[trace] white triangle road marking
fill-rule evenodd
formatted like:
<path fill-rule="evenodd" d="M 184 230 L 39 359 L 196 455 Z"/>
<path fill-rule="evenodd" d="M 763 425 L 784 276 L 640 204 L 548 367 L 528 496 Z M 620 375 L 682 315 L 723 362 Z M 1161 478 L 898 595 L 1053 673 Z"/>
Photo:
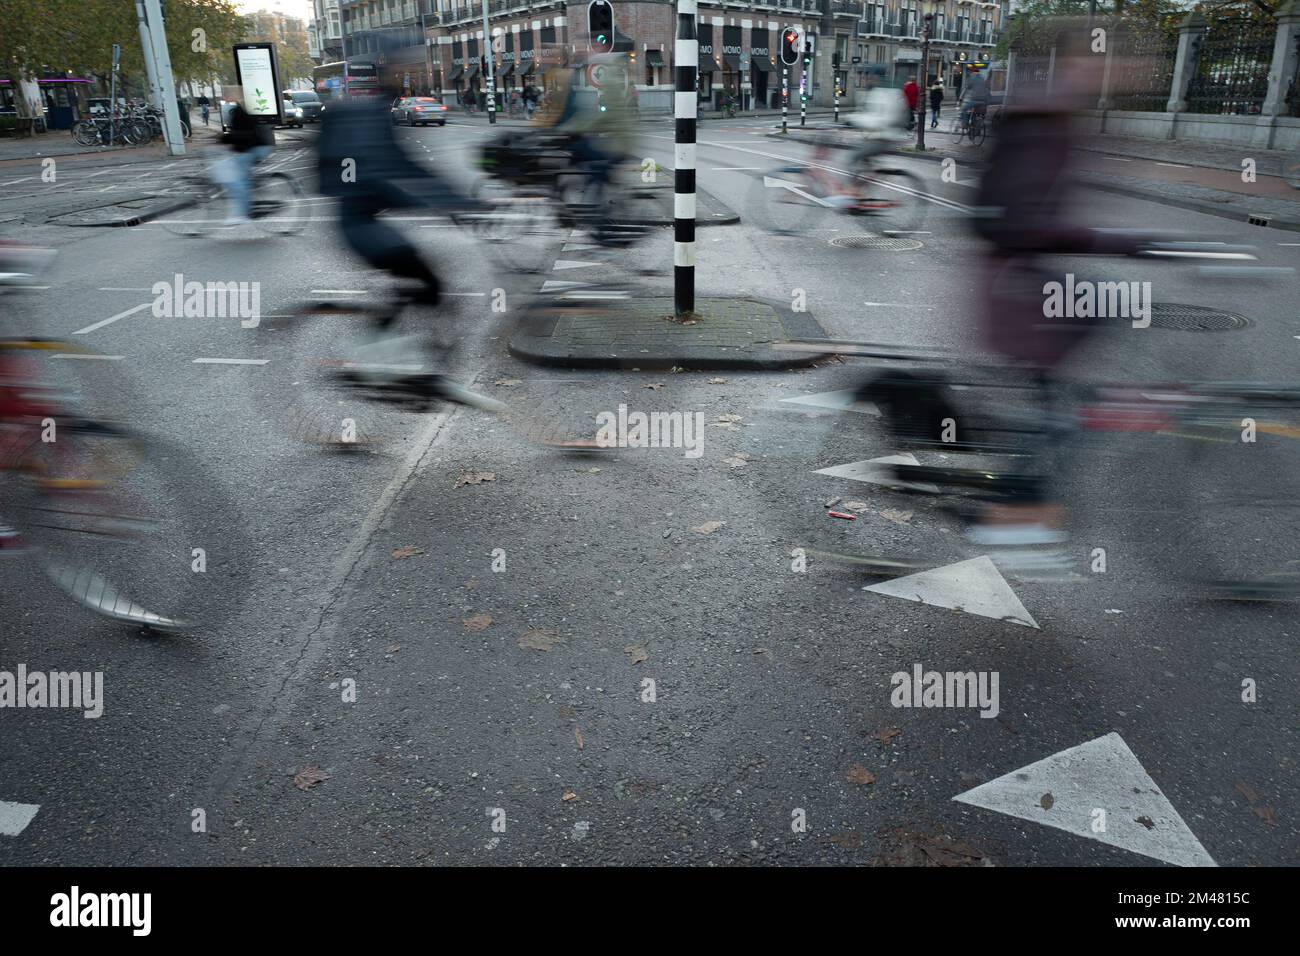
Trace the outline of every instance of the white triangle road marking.
<path fill-rule="evenodd" d="M 7 836 L 17 836 L 22 833 L 40 809 L 40 805 L 25 804 L 5 801 L 0 801 L 0 835 Z"/>
<path fill-rule="evenodd" d="M 780 400 L 779 404 L 788 404 L 835 410 L 845 410 L 880 416 L 880 411 L 874 403 L 855 400 L 855 390 L 847 389 L 799 396 Z"/>
<path fill-rule="evenodd" d="M 1062 751 L 953 797 L 953 800 L 1041 824 L 1178 866 L 1218 866 L 1158 787 L 1119 734 L 1115 732 Z M 1104 811 L 1105 829 L 1097 833 L 1092 827 L 1102 820 L 1098 810 Z"/>
<path fill-rule="evenodd" d="M 935 484 L 901 481 L 893 477 L 887 466 L 896 464 L 919 465 L 917 459 L 909 453 L 903 453 L 819 469 L 814 473 L 850 480 L 881 485 L 893 488 L 918 491 L 937 494 L 939 489 Z"/>
<path fill-rule="evenodd" d="M 970 559 L 861 588 L 866 591 L 991 618 L 1038 629 L 1038 625 L 987 555 Z"/>
<path fill-rule="evenodd" d="M 554 265 L 553 271 L 581 268 L 602 265 L 600 262 L 588 262 L 569 260 L 557 260 Z"/>
<path fill-rule="evenodd" d="M 545 292 L 557 291 L 559 290 L 589 286 L 589 283 L 572 281 L 554 280 L 546 280 L 543 284 L 540 291 Z"/>

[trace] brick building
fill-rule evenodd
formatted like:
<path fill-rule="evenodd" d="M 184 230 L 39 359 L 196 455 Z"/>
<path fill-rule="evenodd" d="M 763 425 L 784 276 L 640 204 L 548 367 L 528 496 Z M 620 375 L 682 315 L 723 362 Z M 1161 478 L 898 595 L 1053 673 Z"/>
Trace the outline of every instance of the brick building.
<path fill-rule="evenodd" d="M 792 24 L 819 38 L 809 81 L 813 105 L 830 105 L 834 81 L 850 98 L 870 67 L 882 67 L 888 79 L 898 84 L 921 68 L 923 15 L 933 13 L 927 80 L 941 76 L 952 86 L 960 84 L 961 63 L 989 60 L 1002 25 L 1003 4 L 964 0 L 699 0 L 700 92 L 703 108 L 716 104 L 724 92 L 735 96 L 743 107 L 779 106 L 781 85 L 780 31 Z M 548 65 L 541 51 L 558 47 L 583 53 L 589 49 L 586 0 L 488 0 L 490 42 L 485 49 L 482 0 L 341 0 L 345 54 L 351 60 L 375 59 L 379 31 L 395 32 L 403 47 L 393 57 L 410 78 L 410 89 L 452 97 L 486 88 L 480 60 L 491 49 L 500 89 L 519 89 L 527 82 L 541 83 Z M 642 110 L 671 109 L 673 90 L 672 65 L 677 6 L 670 0 L 613 0 L 618 47 L 629 52 Z M 792 105 L 796 101 L 800 70 L 791 68 Z M 838 52 L 839 70 L 832 65 Z"/>

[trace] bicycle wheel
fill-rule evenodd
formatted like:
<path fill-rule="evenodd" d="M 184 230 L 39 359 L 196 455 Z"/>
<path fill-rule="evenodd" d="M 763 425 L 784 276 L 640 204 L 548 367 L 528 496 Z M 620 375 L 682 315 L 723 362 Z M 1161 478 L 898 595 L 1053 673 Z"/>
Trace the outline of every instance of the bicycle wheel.
<path fill-rule="evenodd" d="M 986 138 L 987 132 L 987 128 L 985 120 L 982 116 L 976 115 L 971 118 L 968 130 L 968 136 L 972 144 L 977 147 L 982 145 Z"/>
<path fill-rule="evenodd" d="M 908 232 L 918 230 L 925 216 L 925 200 L 921 197 L 922 187 L 921 179 L 911 172 L 898 168 L 875 168 L 861 174 L 859 178 L 867 181 L 861 206 L 885 234 Z"/>
<path fill-rule="evenodd" d="M 473 212 L 457 216 L 486 247 L 488 254 L 503 267 L 521 273 L 536 273 L 555 260 L 549 253 L 551 241 L 557 236 L 553 200 L 537 191 L 519 194 L 508 183 L 495 179 L 484 179 L 474 187 L 473 196 L 481 205 Z"/>
<path fill-rule="evenodd" d="M 82 120 L 73 125 L 72 132 L 73 140 L 79 145 L 87 147 L 99 144 L 101 139 L 100 130 L 97 124 L 91 120 Z"/>
<path fill-rule="evenodd" d="M 152 135 L 148 125 L 139 119 L 125 120 L 121 125 L 119 132 L 122 142 L 129 146 L 143 145 L 151 141 Z"/>
<path fill-rule="evenodd" d="M 169 232 L 182 236 L 194 236 L 204 234 L 212 228 L 214 222 L 222 213 L 224 193 L 221 187 L 205 178 L 200 176 L 182 180 L 169 188 L 165 195 L 172 203 L 169 209 L 154 220 Z"/>
<path fill-rule="evenodd" d="M 285 173 L 274 172 L 255 175 L 252 188 L 250 206 L 250 215 L 264 231 L 276 235 L 291 235 L 300 233 L 311 219 L 310 205 L 304 201 L 303 191 L 296 181 Z"/>
<path fill-rule="evenodd" d="M 830 211 L 830 206 L 819 194 L 821 190 L 813 181 L 806 166 L 785 166 L 774 169 L 754 178 L 749 190 L 746 208 L 753 216 L 759 227 L 774 235 L 789 236 L 803 235 L 816 226 Z"/>
<path fill-rule="evenodd" d="M 24 432 L 0 471 L 5 513 L 57 589 L 76 603 L 102 617 L 163 632 L 215 626 L 238 608 L 251 572 L 234 502 L 184 448 L 99 417 L 88 417 L 80 408 L 131 404 L 122 397 L 126 385 L 107 362 L 58 362 L 55 350 L 82 351 L 71 343 L 44 343 L 32 356 L 41 388 L 35 400 L 47 409 L 45 421 L 15 425 L 13 431 Z"/>

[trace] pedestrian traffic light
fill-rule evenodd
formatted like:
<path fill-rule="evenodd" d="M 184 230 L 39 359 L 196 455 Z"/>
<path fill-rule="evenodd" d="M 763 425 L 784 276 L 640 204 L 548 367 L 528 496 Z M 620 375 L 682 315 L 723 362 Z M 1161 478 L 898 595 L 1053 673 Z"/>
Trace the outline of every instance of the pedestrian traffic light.
<path fill-rule="evenodd" d="M 596 53 L 609 53 L 613 51 L 615 43 L 615 32 L 613 10 L 612 6 L 608 0 L 591 0 L 588 10 L 589 49 Z"/>
<path fill-rule="evenodd" d="M 839 70 L 840 65 L 840 55 L 837 51 L 832 54 L 832 63 L 833 69 Z"/>
<path fill-rule="evenodd" d="M 782 33 L 781 62 L 786 65 L 795 65 L 799 61 L 802 44 L 800 31 L 794 27 L 789 27 Z"/>

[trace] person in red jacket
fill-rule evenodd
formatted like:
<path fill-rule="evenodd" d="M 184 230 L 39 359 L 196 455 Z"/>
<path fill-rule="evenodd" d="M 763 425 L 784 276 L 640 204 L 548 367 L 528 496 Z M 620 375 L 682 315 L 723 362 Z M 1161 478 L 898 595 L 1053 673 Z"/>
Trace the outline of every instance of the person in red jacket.
<path fill-rule="evenodd" d="M 902 91 L 906 99 L 910 115 L 908 125 L 909 131 L 913 126 L 915 121 L 915 117 L 919 102 L 919 88 L 914 76 L 909 78 L 903 87 Z"/>

